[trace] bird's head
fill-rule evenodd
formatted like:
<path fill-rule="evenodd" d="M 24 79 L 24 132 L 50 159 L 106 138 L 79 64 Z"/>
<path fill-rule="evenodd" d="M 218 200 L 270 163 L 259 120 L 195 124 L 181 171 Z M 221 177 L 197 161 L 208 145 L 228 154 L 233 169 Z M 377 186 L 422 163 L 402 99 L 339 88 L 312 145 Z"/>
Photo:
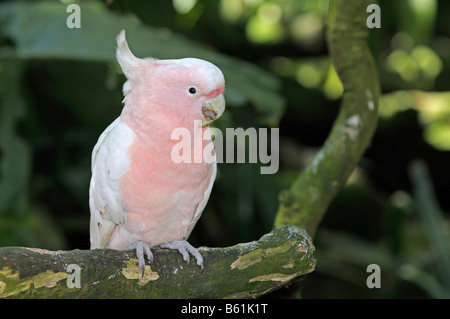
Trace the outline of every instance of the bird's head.
<path fill-rule="evenodd" d="M 123 29 L 117 37 L 117 46 L 116 57 L 128 81 L 124 84 L 125 104 L 129 95 L 133 95 L 133 101 L 144 101 L 147 109 L 138 111 L 150 115 L 158 112 L 174 119 L 179 118 L 186 120 L 202 120 L 202 126 L 207 126 L 222 115 L 225 109 L 225 100 L 223 94 L 225 87 L 224 77 L 220 69 L 213 64 L 204 60 L 193 58 L 159 60 L 151 58 L 139 59 L 132 54 L 125 39 L 125 32 Z"/>

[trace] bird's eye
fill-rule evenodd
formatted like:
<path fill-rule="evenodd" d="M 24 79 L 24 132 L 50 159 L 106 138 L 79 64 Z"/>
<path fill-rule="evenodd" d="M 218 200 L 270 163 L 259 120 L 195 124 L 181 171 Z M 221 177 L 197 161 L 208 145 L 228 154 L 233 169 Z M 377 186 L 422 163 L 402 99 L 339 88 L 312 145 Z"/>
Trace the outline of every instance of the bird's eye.
<path fill-rule="evenodd" d="M 189 93 L 194 95 L 195 94 L 197 93 L 197 88 L 195 87 L 190 87 L 189 89 Z"/>

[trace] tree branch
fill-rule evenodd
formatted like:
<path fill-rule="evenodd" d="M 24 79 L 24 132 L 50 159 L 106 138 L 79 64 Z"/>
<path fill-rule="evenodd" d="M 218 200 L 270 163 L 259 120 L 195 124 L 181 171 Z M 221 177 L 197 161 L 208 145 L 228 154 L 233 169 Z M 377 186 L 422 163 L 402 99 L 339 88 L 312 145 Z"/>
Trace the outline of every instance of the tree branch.
<path fill-rule="evenodd" d="M 312 162 L 299 176 L 290 189 L 282 192 L 279 197 L 280 203 L 276 218 L 276 225 L 290 224 L 305 229 L 314 237 L 315 232 L 329 204 L 343 186 L 365 151 L 376 129 L 378 102 L 380 91 L 377 71 L 367 44 L 368 30 L 366 23 L 367 14 L 366 9 L 369 4 L 377 2 L 373 0 L 348 1 L 344 0 L 330 0 L 327 35 L 327 41 L 332 59 L 344 87 L 344 92 L 340 112 L 325 143 Z"/>
<path fill-rule="evenodd" d="M 172 250 L 154 249 L 154 261 L 146 266 L 144 278 L 142 276 L 134 251 L 96 250 L 52 251 L 40 249 L 17 247 L 8 247 L 0 248 L 0 298 L 255 298 L 274 290 L 287 285 L 299 277 L 314 270 L 315 262 L 313 255 L 314 248 L 306 231 L 292 226 L 283 226 L 274 232 L 268 233 L 256 241 L 223 248 L 199 248 L 205 260 L 205 269 L 202 274 L 195 262 L 185 263 L 178 252 Z M 69 288 L 67 283 L 75 283 L 76 271 L 68 270 L 69 264 L 79 268 L 80 288 Z"/>

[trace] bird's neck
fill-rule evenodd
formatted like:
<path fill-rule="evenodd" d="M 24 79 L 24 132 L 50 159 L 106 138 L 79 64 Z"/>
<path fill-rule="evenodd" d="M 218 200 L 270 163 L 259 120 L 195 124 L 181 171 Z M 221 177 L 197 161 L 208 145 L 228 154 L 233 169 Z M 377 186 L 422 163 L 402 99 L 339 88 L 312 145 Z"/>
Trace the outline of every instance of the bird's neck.
<path fill-rule="evenodd" d="M 151 144 L 157 141 L 165 141 L 165 143 L 159 144 L 171 148 L 180 141 L 189 141 L 193 148 L 200 143 L 203 149 L 207 143 L 211 141 L 211 136 L 209 127 L 202 127 L 201 121 L 185 116 L 176 116 L 160 110 L 156 110 L 150 113 L 147 105 L 140 105 L 134 101 L 125 101 L 125 106 L 121 115 L 121 120 L 131 128 L 141 143 L 146 144 Z"/>

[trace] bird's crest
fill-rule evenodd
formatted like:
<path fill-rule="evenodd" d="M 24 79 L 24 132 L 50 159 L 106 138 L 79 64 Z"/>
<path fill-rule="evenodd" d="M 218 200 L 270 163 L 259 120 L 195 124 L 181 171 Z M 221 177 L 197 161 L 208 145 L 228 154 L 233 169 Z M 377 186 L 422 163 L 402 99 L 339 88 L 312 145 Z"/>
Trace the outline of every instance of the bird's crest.
<path fill-rule="evenodd" d="M 116 56 L 117 60 L 121 67 L 123 72 L 128 79 L 133 79 L 136 72 L 142 64 L 143 60 L 138 58 L 130 51 L 125 35 L 125 30 L 121 30 L 121 31 L 117 37 L 117 45 Z"/>

